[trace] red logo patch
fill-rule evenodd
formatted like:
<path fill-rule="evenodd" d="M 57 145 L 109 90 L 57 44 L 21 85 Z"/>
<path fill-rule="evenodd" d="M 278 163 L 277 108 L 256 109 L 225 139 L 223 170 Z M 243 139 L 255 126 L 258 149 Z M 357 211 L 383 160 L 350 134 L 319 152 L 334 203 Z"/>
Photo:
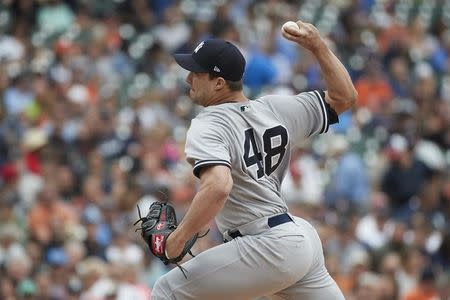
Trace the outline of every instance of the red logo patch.
<path fill-rule="evenodd" d="M 164 253 L 164 248 L 163 250 L 165 236 L 163 235 L 155 234 L 157 235 L 152 235 L 152 239 L 153 251 L 156 255 L 163 255 Z"/>
<path fill-rule="evenodd" d="M 160 230 L 164 227 L 165 223 L 166 222 L 161 222 L 157 224 L 156 229 L 159 230 Z"/>

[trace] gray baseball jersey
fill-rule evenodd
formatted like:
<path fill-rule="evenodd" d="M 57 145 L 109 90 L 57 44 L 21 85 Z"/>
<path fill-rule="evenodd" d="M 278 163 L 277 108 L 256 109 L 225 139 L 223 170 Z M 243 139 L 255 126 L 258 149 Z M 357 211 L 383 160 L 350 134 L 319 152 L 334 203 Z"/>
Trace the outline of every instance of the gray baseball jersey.
<path fill-rule="evenodd" d="M 255 100 L 242 103 L 227 103 L 206 107 L 192 122 L 187 137 L 185 150 L 188 162 L 194 166 L 194 174 L 198 176 L 200 169 L 208 165 L 225 165 L 230 167 L 234 183 L 229 198 L 224 207 L 216 217 L 216 222 L 221 232 L 234 228 L 265 216 L 270 216 L 288 211 L 287 206 L 281 195 L 280 188 L 289 164 L 291 148 L 308 137 L 328 131 L 329 124 L 337 122 L 337 115 L 324 100 L 324 91 L 312 91 L 293 95 L 269 95 Z"/>
<path fill-rule="evenodd" d="M 187 278 L 177 268 L 158 279 L 152 292 L 152 300 L 200 300 L 297 299 L 312 300 L 319 299 L 344 300 L 344 295 L 326 270 L 320 238 L 314 228 L 306 220 L 291 216 L 291 221 L 275 226 L 269 226 L 269 217 L 288 211 L 286 205 L 281 197 L 280 186 L 288 167 L 291 147 L 307 137 L 327 131 L 329 124 L 337 121 L 337 114 L 324 102 L 324 92 L 313 91 L 293 96 L 268 96 L 243 103 L 229 103 L 208 107 L 193 120 L 187 137 L 186 148 L 187 159 L 194 166 L 194 174 L 198 175 L 201 168 L 207 165 L 225 165 L 231 168 L 234 184 L 228 200 L 216 219 L 219 228 L 228 242 L 209 249 L 183 264 Z M 242 236 L 230 240 L 224 232 L 231 229 L 238 229 Z"/>

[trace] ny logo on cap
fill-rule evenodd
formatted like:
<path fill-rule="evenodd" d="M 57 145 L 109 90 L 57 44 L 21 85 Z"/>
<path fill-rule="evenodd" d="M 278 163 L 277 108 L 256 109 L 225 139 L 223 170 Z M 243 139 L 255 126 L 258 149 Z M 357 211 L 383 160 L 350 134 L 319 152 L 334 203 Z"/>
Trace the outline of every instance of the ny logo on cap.
<path fill-rule="evenodd" d="M 194 52 L 196 53 L 200 50 L 199 49 L 203 47 L 204 43 L 204 41 L 203 41 L 195 48 Z"/>

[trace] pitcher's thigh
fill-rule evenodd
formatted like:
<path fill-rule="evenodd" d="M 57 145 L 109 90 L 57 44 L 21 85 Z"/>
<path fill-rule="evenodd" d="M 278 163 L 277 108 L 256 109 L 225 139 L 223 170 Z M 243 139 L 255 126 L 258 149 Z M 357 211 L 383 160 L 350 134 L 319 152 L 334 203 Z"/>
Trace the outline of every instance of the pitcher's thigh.
<path fill-rule="evenodd" d="M 174 299 L 179 300 L 196 300 L 249 299 L 248 295 L 254 293 L 250 287 L 255 286 L 254 279 L 256 274 L 250 274 L 248 264 L 247 266 L 242 263 L 242 256 L 244 255 L 238 246 L 236 240 L 231 242 L 214 247 L 200 254 L 182 265 L 185 271 L 187 277 L 186 279 L 179 268 L 175 268 L 160 278 L 155 284 L 152 294 L 152 300 Z"/>
<path fill-rule="evenodd" d="M 223 299 L 244 300 L 252 299 L 260 296 L 273 294 L 288 287 L 297 281 L 293 278 L 289 278 L 290 274 L 284 270 L 281 266 L 286 263 L 285 256 L 279 253 L 273 253 L 266 243 L 256 238 L 250 237 L 243 237 L 215 247 L 204 252 L 182 265 L 186 270 L 187 280 L 179 269 L 175 268 L 158 280 L 153 291 L 152 299 L 156 300 L 165 299 L 188 300 L 219 300 Z"/>

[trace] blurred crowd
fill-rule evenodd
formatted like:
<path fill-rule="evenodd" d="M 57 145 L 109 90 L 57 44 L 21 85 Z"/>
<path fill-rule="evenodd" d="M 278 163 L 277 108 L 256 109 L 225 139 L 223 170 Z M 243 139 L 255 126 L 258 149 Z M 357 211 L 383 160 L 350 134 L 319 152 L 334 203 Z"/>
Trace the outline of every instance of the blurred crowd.
<path fill-rule="evenodd" d="M 332 126 L 330 132 L 297 146 L 282 191 L 292 213 L 312 222 L 321 236 L 328 268 L 348 299 L 383 300 L 450 300 L 450 0 L 267 0 L 102 0 L 2 0 L 0 4 L 0 299 L 76 299 L 89 300 L 112 299 L 149 299 L 154 281 L 170 269 L 150 255 L 132 223 L 137 219 L 137 204 L 144 213 L 153 200 L 171 201 L 181 219 L 195 194 L 198 183 L 184 159 L 185 135 L 191 120 L 200 110 L 187 99 L 186 73 L 174 63 L 171 53 L 192 51 L 200 41 L 209 37 L 220 37 L 234 42 L 246 56 L 245 92 L 251 99 L 268 93 L 291 94 L 324 87 L 319 67 L 311 54 L 281 37 L 280 28 L 285 21 L 300 19 L 315 25 L 350 72 L 360 97 L 356 107 L 340 116 L 340 123 Z M 195 254 L 222 242 L 220 234 L 211 222 L 211 232 L 195 245 Z"/>

